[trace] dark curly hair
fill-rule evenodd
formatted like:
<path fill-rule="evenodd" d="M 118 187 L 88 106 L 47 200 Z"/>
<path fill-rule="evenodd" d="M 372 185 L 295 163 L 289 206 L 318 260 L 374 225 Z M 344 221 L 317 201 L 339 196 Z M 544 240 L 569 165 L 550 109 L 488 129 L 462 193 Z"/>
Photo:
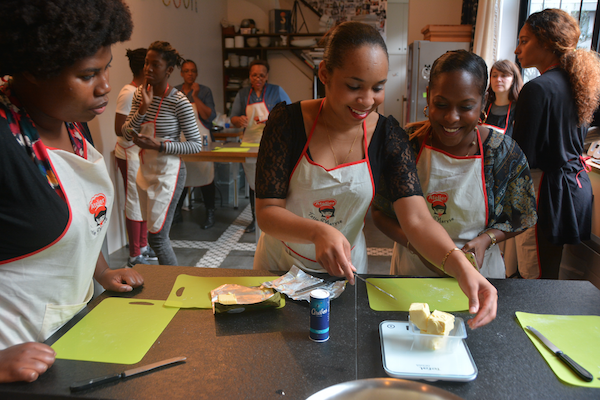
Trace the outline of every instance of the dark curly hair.
<path fill-rule="evenodd" d="M 72 65 L 79 60 L 92 56 L 102 47 L 111 45 L 117 42 L 128 40 L 132 34 L 133 24 L 129 7 L 121 0 L 1 0 L 0 5 L 0 15 L 4 16 L 0 25 L 0 76 L 29 71 L 33 76 L 44 79 L 58 75 L 61 70 Z"/>
<path fill-rule="evenodd" d="M 594 111 L 598 108 L 600 97 L 600 61 L 597 53 L 582 49 L 576 48 L 580 34 L 580 29 L 576 20 L 565 11 L 558 9 L 546 9 L 530 15 L 526 22 L 538 40 L 541 47 L 546 47 L 559 56 L 561 67 L 567 72 L 571 85 L 572 94 L 578 109 L 578 126 L 587 125 L 592 121 Z"/>
<path fill-rule="evenodd" d="M 139 48 L 134 50 L 127 49 L 126 55 L 129 60 L 129 64 L 132 72 L 134 76 L 140 75 L 143 71 L 145 63 L 145 59 L 147 51 L 147 49 L 143 48 Z"/>
<path fill-rule="evenodd" d="M 167 67 L 176 67 L 180 68 L 185 61 L 185 60 L 180 54 L 177 50 L 172 47 L 169 42 L 161 41 L 155 41 L 149 46 L 148 51 L 153 50 L 160 54 L 162 59 L 167 63 Z"/>

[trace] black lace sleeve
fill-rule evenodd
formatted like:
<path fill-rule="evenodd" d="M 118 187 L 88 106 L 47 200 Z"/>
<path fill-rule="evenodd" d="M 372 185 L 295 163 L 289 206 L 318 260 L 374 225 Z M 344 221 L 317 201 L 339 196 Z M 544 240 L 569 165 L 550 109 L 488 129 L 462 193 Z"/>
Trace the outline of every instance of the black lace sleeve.
<path fill-rule="evenodd" d="M 287 195 L 290 175 L 301 154 L 306 142 L 306 137 L 300 103 L 296 103 L 286 106 L 284 101 L 272 109 L 261 140 L 257 163 L 256 182 L 256 198 L 270 198 L 285 199 Z"/>
<path fill-rule="evenodd" d="M 386 118 L 382 128 L 385 136 L 383 143 L 383 163 L 382 174 L 385 180 L 387 186 L 391 201 L 394 202 L 400 198 L 416 195 L 422 196 L 422 192 L 416 168 L 416 163 L 414 150 L 409 141 L 407 133 L 401 128 L 396 120 L 391 116 Z"/>

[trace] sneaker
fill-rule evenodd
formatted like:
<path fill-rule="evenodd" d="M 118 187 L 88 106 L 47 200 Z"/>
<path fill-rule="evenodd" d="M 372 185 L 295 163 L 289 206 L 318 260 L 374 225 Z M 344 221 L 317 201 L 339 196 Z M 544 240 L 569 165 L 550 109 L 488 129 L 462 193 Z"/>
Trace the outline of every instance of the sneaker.
<path fill-rule="evenodd" d="M 140 254 L 139 256 L 135 257 L 129 257 L 127 264 L 127 267 L 133 268 L 134 265 L 139 264 L 146 264 L 148 263 L 146 258 L 142 255 Z"/>
<path fill-rule="evenodd" d="M 158 257 L 150 246 L 147 246 L 141 249 L 141 255 L 145 257 L 148 260 L 154 261 L 158 260 Z"/>

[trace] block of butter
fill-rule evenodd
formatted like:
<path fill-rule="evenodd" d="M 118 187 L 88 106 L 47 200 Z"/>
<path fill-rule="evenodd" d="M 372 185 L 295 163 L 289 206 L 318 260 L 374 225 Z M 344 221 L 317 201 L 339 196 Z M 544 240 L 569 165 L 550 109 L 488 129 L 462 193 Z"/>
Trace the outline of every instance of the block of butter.
<path fill-rule="evenodd" d="M 420 331 L 427 331 L 427 321 L 430 316 L 430 312 L 429 307 L 427 303 L 412 303 L 409 308 L 410 320 L 418 327 Z"/>
<path fill-rule="evenodd" d="M 236 304 L 236 298 L 235 294 L 231 293 L 227 293 L 225 294 L 218 294 L 218 302 L 222 304 L 227 305 Z"/>
<path fill-rule="evenodd" d="M 441 311 L 435 310 L 431 314 L 427 320 L 426 329 L 426 334 L 444 335 L 448 335 L 454 327 L 454 323 L 455 319 L 454 315 Z"/>

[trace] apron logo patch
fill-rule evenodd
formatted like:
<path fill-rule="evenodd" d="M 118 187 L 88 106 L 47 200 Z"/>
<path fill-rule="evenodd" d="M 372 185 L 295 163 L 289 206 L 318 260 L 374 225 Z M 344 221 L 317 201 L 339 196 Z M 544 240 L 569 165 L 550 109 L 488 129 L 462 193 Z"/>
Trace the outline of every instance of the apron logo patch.
<path fill-rule="evenodd" d="M 313 211 L 309 212 L 309 217 L 316 221 L 320 221 L 332 226 L 336 226 L 342 223 L 342 221 L 333 221 L 335 216 L 335 206 L 337 203 L 337 201 L 333 199 L 327 199 L 325 200 L 320 200 L 313 203 L 313 206 L 318 209 L 318 213 Z"/>
<path fill-rule="evenodd" d="M 447 208 L 446 203 L 448 200 L 448 194 L 444 192 L 433 192 L 428 195 L 426 199 L 431 205 L 432 210 L 438 217 L 438 218 L 445 214 Z"/>
<path fill-rule="evenodd" d="M 93 196 L 89 203 L 89 208 L 88 206 L 89 211 L 94 217 L 96 223 L 96 227 L 102 227 L 106 219 L 107 209 L 106 205 L 107 203 L 106 196 L 101 193 Z M 91 232 L 94 234 L 95 236 L 95 232 Z"/>

